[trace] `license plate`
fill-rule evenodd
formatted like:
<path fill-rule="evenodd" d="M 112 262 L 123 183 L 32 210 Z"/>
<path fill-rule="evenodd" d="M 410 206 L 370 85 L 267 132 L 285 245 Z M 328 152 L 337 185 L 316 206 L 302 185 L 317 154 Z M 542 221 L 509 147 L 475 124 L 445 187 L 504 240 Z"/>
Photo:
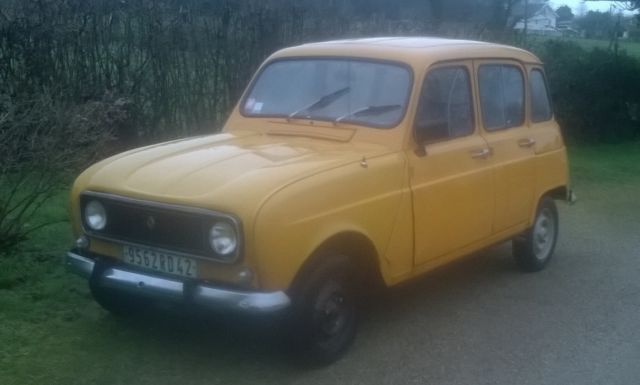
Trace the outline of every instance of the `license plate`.
<path fill-rule="evenodd" d="M 195 259 L 185 257 L 169 253 L 143 248 L 133 246 L 125 245 L 123 249 L 123 253 L 124 261 L 130 264 L 157 271 L 170 274 L 193 278 L 197 278 L 197 263 Z"/>

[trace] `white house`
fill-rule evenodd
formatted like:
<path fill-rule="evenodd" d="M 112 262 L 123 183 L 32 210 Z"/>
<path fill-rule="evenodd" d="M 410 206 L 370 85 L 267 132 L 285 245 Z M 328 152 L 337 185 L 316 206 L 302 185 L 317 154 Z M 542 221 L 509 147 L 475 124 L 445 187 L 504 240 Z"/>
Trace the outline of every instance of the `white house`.
<path fill-rule="evenodd" d="M 525 16 L 527 22 L 527 32 L 534 34 L 555 34 L 559 33 L 557 27 L 557 19 L 558 17 L 553 8 L 546 3 L 534 3 L 527 6 L 526 17 L 523 6 L 520 10 L 520 15 L 516 14 L 521 19 L 515 24 L 514 29 L 520 31 L 525 29 Z"/>

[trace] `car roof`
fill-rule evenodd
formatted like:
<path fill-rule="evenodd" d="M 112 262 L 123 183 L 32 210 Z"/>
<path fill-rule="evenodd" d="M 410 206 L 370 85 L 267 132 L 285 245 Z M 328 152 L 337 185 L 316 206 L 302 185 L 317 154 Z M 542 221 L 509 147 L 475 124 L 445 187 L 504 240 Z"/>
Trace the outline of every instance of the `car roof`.
<path fill-rule="evenodd" d="M 377 37 L 373 38 L 347 39 L 304 44 L 283 49 L 275 53 L 272 58 L 299 56 L 342 56 L 372 58 L 387 60 L 403 61 L 412 64 L 423 64 L 427 62 L 433 62 L 453 60 L 489 58 L 502 59 L 513 59 L 527 63 L 542 63 L 535 55 L 525 50 L 511 46 L 492 43 L 468 40 L 451 39 L 432 37 Z"/>

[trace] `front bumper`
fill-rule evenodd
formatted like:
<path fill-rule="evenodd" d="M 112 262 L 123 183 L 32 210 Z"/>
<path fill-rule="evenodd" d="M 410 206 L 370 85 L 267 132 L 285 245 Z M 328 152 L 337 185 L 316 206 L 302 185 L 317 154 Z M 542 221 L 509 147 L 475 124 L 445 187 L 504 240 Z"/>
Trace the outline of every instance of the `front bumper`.
<path fill-rule="evenodd" d="M 219 288 L 200 284 L 192 284 L 181 281 L 128 270 L 121 267 L 108 267 L 104 269 L 96 269 L 96 261 L 71 251 L 66 254 L 66 264 L 70 270 L 79 275 L 88 279 L 93 279 L 98 285 L 129 292 L 134 295 L 143 296 L 157 300 L 190 303 L 210 309 L 237 311 L 245 313 L 274 313 L 290 306 L 290 298 L 283 291 L 271 292 L 249 292 Z"/>

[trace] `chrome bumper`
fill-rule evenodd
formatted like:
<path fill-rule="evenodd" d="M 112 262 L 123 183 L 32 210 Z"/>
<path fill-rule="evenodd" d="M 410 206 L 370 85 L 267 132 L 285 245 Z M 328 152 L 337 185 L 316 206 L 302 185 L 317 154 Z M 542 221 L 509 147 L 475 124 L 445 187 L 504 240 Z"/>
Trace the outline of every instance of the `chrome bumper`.
<path fill-rule="evenodd" d="M 265 293 L 261 292 L 246 292 L 219 288 L 203 285 L 190 286 L 187 290 L 185 283 L 179 280 L 174 280 L 126 270 L 119 268 L 107 268 L 97 277 L 93 277 L 101 286 L 124 290 L 136 295 L 151 297 L 157 299 L 192 303 L 213 309 L 239 311 L 249 313 L 271 313 L 287 308 L 290 304 L 290 298 L 282 291 Z M 71 271 L 87 279 L 92 278 L 96 264 L 93 260 L 69 251 L 66 256 L 66 264 Z"/>
<path fill-rule="evenodd" d="M 577 202 L 577 198 L 573 190 L 569 189 L 567 192 L 567 202 L 571 205 L 575 204 Z"/>

